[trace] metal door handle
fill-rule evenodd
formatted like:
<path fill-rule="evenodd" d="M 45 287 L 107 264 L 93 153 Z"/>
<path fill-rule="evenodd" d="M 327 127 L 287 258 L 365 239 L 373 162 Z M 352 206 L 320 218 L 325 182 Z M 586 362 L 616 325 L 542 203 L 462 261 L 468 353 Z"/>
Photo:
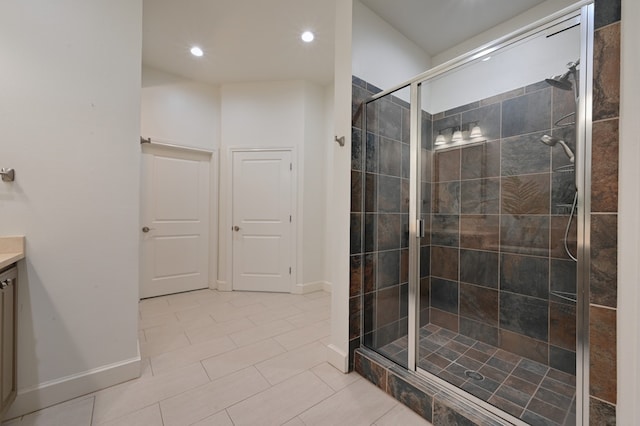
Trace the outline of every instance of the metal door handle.
<path fill-rule="evenodd" d="M 0 290 L 2 290 L 11 285 L 12 285 L 13 281 L 13 279 L 9 278 L 11 279 L 7 279 L 0 282 Z"/>
<path fill-rule="evenodd" d="M 145 226 L 142 228 L 142 232 L 147 233 L 151 230 L 156 229 L 154 228 L 150 228 L 146 226 Z"/>
<path fill-rule="evenodd" d="M 238 226 L 234 226 L 232 229 L 233 231 L 238 232 L 241 228 Z"/>
<path fill-rule="evenodd" d="M 417 238 L 424 238 L 425 236 L 425 221 L 421 219 L 418 219 L 417 222 Z"/>

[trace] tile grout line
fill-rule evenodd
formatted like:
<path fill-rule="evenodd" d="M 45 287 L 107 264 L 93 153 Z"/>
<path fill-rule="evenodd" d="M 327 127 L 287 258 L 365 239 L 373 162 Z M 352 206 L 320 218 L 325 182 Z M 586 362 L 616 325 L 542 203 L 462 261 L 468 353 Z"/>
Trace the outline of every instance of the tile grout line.
<path fill-rule="evenodd" d="M 92 403 L 91 416 L 89 425 L 93 425 L 95 410 L 95 396 L 93 396 L 92 399 L 93 399 Z"/>
<path fill-rule="evenodd" d="M 309 370 L 305 370 L 298 373 L 286 379 L 275 384 L 271 384 L 262 374 L 259 369 L 254 367 L 258 372 L 262 376 L 269 387 L 259 392 L 255 393 L 224 408 L 225 411 L 253 397 L 261 394 L 272 389 L 276 386 L 281 384 L 295 377 L 298 377 L 306 372 L 310 372 L 312 374 L 316 375 Z M 289 421 L 312 408 L 313 407 L 309 407 L 309 408 L 289 419 L 285 423 Z M 334 395 L 335 391 L 333 394 L 326 397 L 321 402 Z M 231 414 L 227 411 L 230 418 L 234 424 Z M 333 391 L 333 390 L 328 384 L 327 387 Z M 320 378 L 319 380 L 324 383 Z M 314 404 L 314 406 L 318 404 Z"/>
<path fill-rule="evenodd" d="M 161 408 L 162 404 L 161 403 L 168 400 L 185 394 L 196 390 L 200 388 L 209 385 L 214 381 L 210 381 L 200 385 L 163 399 L 161 399 L 156 402 Z M 262 391 L 254 393 L 239 401 L 227 407 L 225 407 L 210 415 L 214 415 L 235 405 L 243 401 L 261 393 L 271 388 L 272 387 L 269 382 L 265 378 L 265 381 L 270 387 Z M 238 371 L 247 370 L 245 369 L 254 368 L 257 372 L 257 370 L 254 366 L 250 366 Z M 210 416 L 197 420 L 196 423 L 205 419 Z M 205 375 L 206 373 L 208 378 L 208 375 L 205 368 Z"/>
<path fill-rule="evenodd" d="M 547 376 L 549 371 L 550 371 L 550 367 L 548 367 L 546 373 L 545 371 L 544 377 L 543 375 L 540 382 L 537 386 L 536 389 L 532 394 L 529 400 L 524 408 L 523 415 L 527 412 L 529 407 L 531 403 L 535 398 L 535 396 L 542 387 L 542 384 Z M 567 413 L 569 411 L 570 407 L 567 409 Z M 519 364 L 523 362 L 521 360 Z M 538 413 L 533 412 L 537 415 Z"/>
<path fill-rule="evenodd" d="M 161 402 L 157 402 L 158 408 L 159 413 L 160 411 L 160 418 L 163 426 L 165 425 L 165 422 L 164 417 L 160 403 Z"/>
<path fill-rule="evenodd" d="M 160 411 L 162 418 L 162 413 L 160 405 L 160 401 L 156 401 L 147 405 L 145 405 L 132 411 L 129 411 L 118 416 L 112 418 L 108 418 L 104 420 L 99 423 L 93 424 L 95 411 L 95 398 L 94 401 L 94 410 L 92 413 L 92 426 L 99 426 L 103 424 L 116 421 L 132 415 L 153 406 L 157 404 Z M 164 425 L 164 420 L 163 423 Z"/>
<path fill-rule="evenodd" d="M 334 396 L 340 392 L 357 383 L 358 383 L 359 379 L 349 384 L 338 391 L 335 391 L 332 387 L 319 377 L 319 376 L 309 369 L 308 371 L 315 375 L 321 382 L 326 384 L 332 391 L 333 393 L 309 407 L 300 413 L 299 413 L 293 418 L 299 417 L 303 414 L 309 411 L 318 405 L 324 402 L 330 398 Z M 306 425 L 306 424 L 301 418 L 300 420 Z M 379 391 L 384 392 L 383 389 Z"/>
<path fill-rule="evenodd" d="M 570 418 L 571 412 L 571 407 L 577 402 L 576 397 L 577 399 L 577 395 L 574 395 L 571 401 L 569 408 L 567 410 L 563 419 L 562 425 L 566 425 L 567 424 L 567 420 Z"/>

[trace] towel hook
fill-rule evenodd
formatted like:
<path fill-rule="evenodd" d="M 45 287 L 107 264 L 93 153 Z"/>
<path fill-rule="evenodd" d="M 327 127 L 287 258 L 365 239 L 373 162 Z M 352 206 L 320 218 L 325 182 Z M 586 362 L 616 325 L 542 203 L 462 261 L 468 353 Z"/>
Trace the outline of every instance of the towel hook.
<path fill-rule="evenodd" d="M 15 170 L 11 168 L 0 168 L 0 174 L 2 181 L 7 182 L 13 182 L 15 179 Z"/>

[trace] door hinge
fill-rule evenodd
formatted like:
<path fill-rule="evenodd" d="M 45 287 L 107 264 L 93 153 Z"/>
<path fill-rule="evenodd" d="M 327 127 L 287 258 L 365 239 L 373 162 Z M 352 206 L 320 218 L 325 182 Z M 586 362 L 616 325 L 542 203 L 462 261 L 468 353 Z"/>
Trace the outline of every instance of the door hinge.
<path fill-rule="evenodd" d="M 290 224 L 292 221 L 292 215 L 290 215 L 289 220 L 290 218 Z"/>
<path fill-rule="evenodd" d="M 289 275 L 293 274 L 292 273 L 292 269 L 293 268 L 289 267 Z"/>
<path fill-rule="evenodd" d="M 290 163 L 290 171 L 294 170 L 292 168 L 292 163 Z"/>

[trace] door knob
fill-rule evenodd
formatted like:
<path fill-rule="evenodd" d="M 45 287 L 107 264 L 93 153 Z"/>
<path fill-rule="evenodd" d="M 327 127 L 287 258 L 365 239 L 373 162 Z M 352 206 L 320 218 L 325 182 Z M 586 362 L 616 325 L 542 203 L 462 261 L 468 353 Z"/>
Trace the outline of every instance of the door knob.
<path fill-rule="evenodd" d="M 234 226 L 232 229 L 236 232 L 238 232 L 241 228 L 238 226 Z"/>
<path fill-rule="evenodd" d="M 154 228 L 150 228 L 146 226 L 145 225 L 142 229 L 142 232 L 147 233 L 151 230 L 155 229 Z"/>

